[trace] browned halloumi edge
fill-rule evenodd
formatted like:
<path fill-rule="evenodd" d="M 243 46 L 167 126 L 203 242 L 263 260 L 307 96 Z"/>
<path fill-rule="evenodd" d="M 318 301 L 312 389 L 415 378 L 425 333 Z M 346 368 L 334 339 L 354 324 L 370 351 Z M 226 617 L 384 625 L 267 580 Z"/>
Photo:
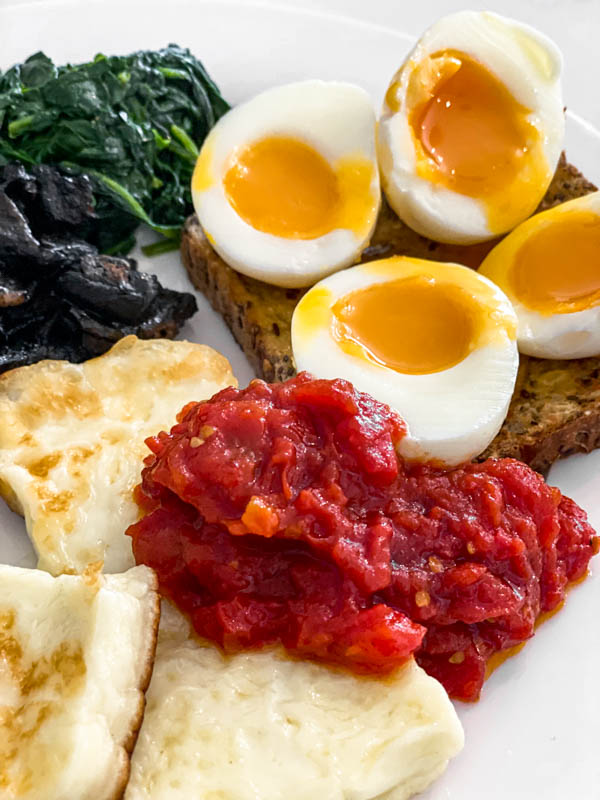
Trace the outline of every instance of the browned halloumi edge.
<path fill-rule="evenodd" d="M 481 457 L 513 457 L 524 461 L 544 474 L 556 459 L 577 452 L 587 452 L 600 446 L 600 357 L 571 360 L 547 360 L 522 356 L 515 390 L 507 417 L 499 433 Z M 184 264 L 194 285 L 206 295 L 215 310 L 222 315 L 257 374 L 268 382 L 283 381 L 295 374 L 290 329 L 293 311 L 304 290 L 279 288 L 241 275 L 228 266 L 214 251 L 194 214 L 187 221 L 183 232 L 181 253 Z M 399 255 L 462 263 L 476 267 L 498 240 L 473 246 L 462 246 L 441 244 L 420 236 L 399 220 L 393 211 L 384 203 L 370 244 L 362 256 L 362 261 Z M 538 210 L 544 210 L 593 191 L 597 188 L 568 162 L 563 152 L 552 182 Z"/>
<path fill-rule="evenodd" d="M 161 606 L 159 592 L 156 584 L 156 592 L 148 638 L 146 653 L 139 661 L 139 678 L 136 688 L 140 695 L 138 707 L 132 719 L 127 735 L 121 743 L 125 758 L 121 763 L 120 768 L 114 777 L 114 787 L 112 795 L 107 795 L 107 800 L 121 800 L 124 796 L 129 780 L 131 772 L 131 759 L 140 732 L 144 717 L 146 705 L 146 693 L 149 687 L 153 672 L 157 645 Z"/>
<path fill-rule="evenodd" d="M 0 662 L 5 662 L 0 688 L 0 797 L 27 800 L 58 800 L 69 797 L 79 800 L 117 800 L 122 797 L 130 776 L 130 760 L 144 716 L 145 696 L 153 671 L 160 615 L 156 575 L 148 567 L 140 566 L 116 575 L 102 575 L 100 562 L 89 566 L 82 574 L 53 577 L 43 571 L 0 565 Z"/>
<path fill-rule="evenodd" d="M 144 439 L 175 424 L 177 414 L 188 401 L 206 399 L 236 381 L 226 359 L 204 344 L 164 339 L 143 340 L 132 336 L 123 338 L 102 356 L 77 364 L 49 359 L 0 374 L 0 494 L 13 510 L 24 515 L 28 532 L 39 558 L 38 566 L 54 574 L 82 572 L 89 563 L 103 561 L 105 573 L 124 571 L 134 565 L 131 541 L 123 532 L 138 518 L 139 511 L 131 491 L 139 481 L 142 461 L 149 452 Z"/>

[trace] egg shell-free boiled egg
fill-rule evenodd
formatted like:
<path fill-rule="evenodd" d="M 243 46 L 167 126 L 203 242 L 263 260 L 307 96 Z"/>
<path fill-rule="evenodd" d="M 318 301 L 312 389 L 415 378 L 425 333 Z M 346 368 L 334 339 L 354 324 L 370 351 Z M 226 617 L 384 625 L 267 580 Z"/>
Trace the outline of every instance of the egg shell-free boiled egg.
<path fill-rule="evenodd" d="M 419 233 L 441 242 L 467 244 L 486 240 L 510 230 L 533 213 L 548 188 L 557 165 L 564 139 L 564 118 L 560 81 L 562 59 L 559 50 L 547 37 L 525 25 L 489 12 L 464 11 L 442 18 L 426 32 L 395 75 L 387 91 L 378 130 L 378 153 L 385 196 L 401 219 Z"/>
<path fill-rule="evenodd" d="M 297 368 L 322 378 L 343 378 L 397 411 L 407 424 L 408 432 L 399 445 L 401 455 L 410 459 L 436 460 L 453 466 L 481 453 L 497 433 L 507 413 L 517 374 L 516 316 L 508 299 L 496 285 L 465 266 L 399 257 L 359 265 L 326 278 L 306 293 L 296 307 L 292 322 L 292 345 Z"/>
<path fill-rule="evenodd" d="M 518 345 L 521 352 L 541 358 L 571 359 L 600 355 L 600 192 L 595 192 L 535 215 L 519 226 L 493 249 L 483 261 L 479 272 L 501 287 L 513 304 L 518 318 Z"/>
<path fill-rule="evenodd" d="M 245 275 L 284 287 L 302 287 L 356 261 L 372 235 L 380 203 L 379 177 L 375 151 L 375 115 L 370 98 L 363 89 L 349 84 L 314 80 L 272 88 L 228 112 L 212 130 L 202 147 L 192 180 L 192 193 L 195 210 L 210 243 L 227 263 Z"/>

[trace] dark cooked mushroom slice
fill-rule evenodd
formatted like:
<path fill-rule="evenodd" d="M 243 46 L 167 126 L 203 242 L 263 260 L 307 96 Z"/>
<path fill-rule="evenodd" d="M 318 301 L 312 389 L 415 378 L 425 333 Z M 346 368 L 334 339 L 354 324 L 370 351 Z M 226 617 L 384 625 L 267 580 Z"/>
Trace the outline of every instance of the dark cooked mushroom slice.
<path fill-rule="evenodd" d="M 76 320 L 71 316 L 69 307 L 51 291 L 47 293 L 36 291 L 28 302 L 16 307 L 0 309 L 0 372 L 37 361 L 45 358 L 64 359 L 72 361 L 80 361 L 90 357 L 82 345 L 80 331 Z"/>
<path fill-rule="evenodd" d="M 26 168 L 21 165 L 0 166 L 0 371 L 46 358 L 60 358 L 78 362 L 103 353 L 124 335 L 135 334 L 142 338 L 175 337 L 182 324 L 198 309 L 193 295 L 163 288 L 155 276 L 139 271 L 133 259 L 99 254 L 95 246 L 72 234 L 93 215 L 89 185 L 86 178 L 65 176 L 51 167 Z"/>
<path fill-rule="evenodd" d="M 35 176 L 29 173 L 23 164 L 19 163 L 11 163 L 4 166 L 0 171 L 0 191 L 14 198 L 21 198 L 22 202 L 28 202 L 37 195 L 38 190 L 37 183 Z M 33 171 L 34 167 L 29 168 Z"/>
<path fill-rule="evenodd" d="M 17 205 L 7 194 L 0 192 L 0 259 L 9 266 L 16 266 L 15 261 L 34 261 L 39 258 L 40 242 L 33 236 L 27 219 Z"/>
<path fill-rule="evenodd" d="M 59 338 L 58 331 L 67 323 L 71 339 L 73 338 L 73 325 L 66 322 L 66 315 L 69 309 L 52 291 L 45 291 L 43 287 L 35 291 L 30 301 L 19 306 L 0 308 L 0 342 L 10 347 L 26 346 L 36 342 L 45 342 L 51 334 L 54 341 Z"/>
<path fill-rule="evenodd" d="M 0 190 L 11 198 L 27 218 L 32 229 L 37 236 L 50 233 L 59 235 L 65 233 L 72 234 L 81 233 L 95 217 L 93 193 L 90 180 L 84 175 L 71 176 L 46 165 L 37 165 L 26 168 L 21 164 L 9 164 L 0 170 Z"/>
<path fill-rule="evenodd" d="M 196 299 L 190 294 L 167 289 L 161 287 L 159 293 L 148 310 L 146 318 L 135 332 L 141 338 L 174 338 L 185 321 L 193 315 L 197 309 Z"/>
<path fill-rule="evenodd" d="M 128 259 L 87 253 L 77 264 L 63 273 L 57 280 L 57 289 L 76 305 L 102 315 L 111 316 L 115 319 L 133 325 L 142 322 L 150 305 L 159 294 L 161 287 L 155 276 L 137 271 L 135 263 Z"/>
<path fill-rule="evenodd" d="M 0 348 L 0 372 L 35 363 L 43 359 L 53 359 L 66 360 L 77 363 L 91 357 L 83 348 L 81 344 L 74 345 L 64 342 L 57 344 L 34 342 L 26 342 L 7 350 Z"/>
<path fill-rule="evenodd" d="M 32 172 L 38 180 L 39 190 L 40 214 L 31 222 L 35 230 L 43 225 L 45 230 L 51 231 L 59 226 L 74 229 L 78 228 L 94 218 L 94 202 L 91 181 L 85 175 L 71 176 L 65 175 L 46 165 L 38 165 L 32 168 Z"/>
<path fill-rule="evenodd" d="M 117 327 L 112 325 L 97 318 L 83 309 L 74 307 L 69 311 L 76 321 L 80 332 L 82 346 L 90 356 L 100 355 L 105 352 L 122 337 L 135 332 L 132 328 Z"/>
<path fill-rule="evenodd" d="M 9 274 L 7 270 L 0 263 L 0 308 L 5 308 L 19 306 L 31 299 L 33 292 L 34 286 L 26 284 L 21 281 L 17 278 Z"/>
<path fill-rule="evenodd" d="M 89 313 L 82 308 L 71 308 L 70 313 L 77 322 L 81 330 L 83 346 L 92 354 L 99 354 L 104 352 L 123 336 L 129 334 L 134 334 L 141 338 L 173 338 L 178 332 L 181 326 L 196 310 L 195 298 L 191 295 L 170 290 L 160 287 L 157 296 L 138 325 L 116 327 L 100 315 Z"/>

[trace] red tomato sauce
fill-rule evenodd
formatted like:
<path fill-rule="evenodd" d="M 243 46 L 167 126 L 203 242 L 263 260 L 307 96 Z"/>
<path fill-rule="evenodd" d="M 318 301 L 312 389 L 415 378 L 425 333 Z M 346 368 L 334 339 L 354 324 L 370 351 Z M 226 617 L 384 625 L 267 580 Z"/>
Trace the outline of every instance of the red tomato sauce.
<path fill-rule="evenodd" d="M 186 405 L 172 430 L 147 440 L 151 451 L 135 496 L 145 516 L 129 528 L 136 560 L 157 570 L 162 591 L 189 615 L 197 632 L 231 651 L 279 641 L 294 654 L 338 664 L 361 673 L 387 673 L 411 655 L 455 697 L 472 701 L 479 696 L 489 658 L 532 637 L 537 616 L 555 608 L 564 598 L 567 584 L 583 576 L 599 542 L 583 511 L 524 464 L 508 458 L 446 470 L 430 464 L 404 462 L 395 452 L 405 430 L 403 421 L 387 407 L 342 380 L 315 380 L 304 373 L 282 384 L 269 385 L 255 380 L 246 390 L 226 389 L 207 402 Z"/>

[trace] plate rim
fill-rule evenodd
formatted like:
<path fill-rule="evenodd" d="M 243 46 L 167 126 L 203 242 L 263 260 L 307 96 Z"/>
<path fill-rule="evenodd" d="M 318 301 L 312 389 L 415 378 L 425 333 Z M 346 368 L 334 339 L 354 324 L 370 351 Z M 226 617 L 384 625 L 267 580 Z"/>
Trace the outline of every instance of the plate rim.
<path fill-rule="evenodd" d="M 290 18 L 306 17 L 351 25 L 355 29 L 370 30 L 374 33 L 383 33 L 387 37 L 394 37 L 405 44 L 416 41 L 416 37 L 396 29 L 335 13 L 328 13 L 312 9 L 293 8 L 268 0 L 203 0 L 191 3 L 186 0 L 173 0 L 170 7 L 191 6 L 221 7 L 225 6 L 248 9 L 254 7 L 266 12 L 275 12 Z M 75 0 L 29 0 L 23 3 L 10 3 L 0 8 L 0 28 L 4 14 L 32 13 L 34 9 L 42 7 L 52 9 L 81 8 L 82 3 Z M 589 134 L 600 151 L 600 133 L 593 124 L 568 108 L 566 115 L 579 125 L 583 123 L 582 132 Z M 131 8 L 160 9 L 164 10 L 164 5 L 156 0 L 125 0 L 125 5 Z M 124 3 L 117 0 L 87 0 L 86 7 L 121 8 Z M 443 775 L 440 780 L 435 782 L 432 787 L 436 797 L 457 797 L 452 789 L 452 796 L 444 785 Z M 532 681 L 540 678 L 534 673 L 529 676 Z M 465 753 L 469 749 L 467 742 Z M 476 763 L 473 772 L 477 771 Z"/>

